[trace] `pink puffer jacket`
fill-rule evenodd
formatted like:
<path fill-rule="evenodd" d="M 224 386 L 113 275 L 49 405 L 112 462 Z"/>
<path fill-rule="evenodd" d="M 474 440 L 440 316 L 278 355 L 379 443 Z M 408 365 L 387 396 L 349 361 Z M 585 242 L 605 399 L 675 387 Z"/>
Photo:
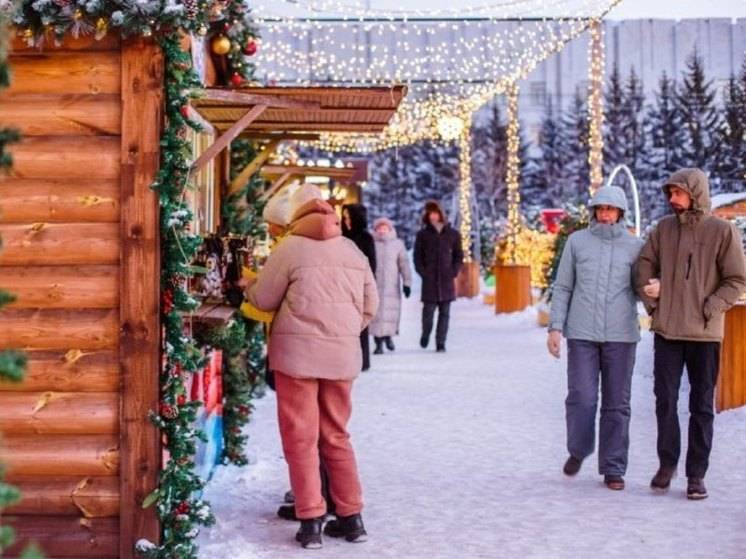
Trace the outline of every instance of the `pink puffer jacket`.
<path fill-rule="evenodd" d="M 355 378 L 361 370 L 362 360 L 359 335 L 376 314 L 378 298 L 374 277 L 366 258 L 353 242 L 341 236 L 338 220 L 331 206 L 320 200 L 312 200 L 297 211 L 291 226 L 291 234 L 269 257 L 256 282 L 248 291 L 247 298 L 251 304 L 264 311 L 277 311 L 271 329 L 269 348 L 269 361 L 272 369 L 297 378 L 316 378 L 343 380 Z"/>

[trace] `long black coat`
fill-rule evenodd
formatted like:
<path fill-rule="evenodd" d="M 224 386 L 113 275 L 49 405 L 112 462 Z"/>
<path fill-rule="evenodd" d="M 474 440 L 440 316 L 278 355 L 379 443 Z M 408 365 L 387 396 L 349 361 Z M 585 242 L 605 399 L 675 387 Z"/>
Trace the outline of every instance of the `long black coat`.
<path fill-rule="evenodd" d="M 463 262 L 463 254 L 460 233 L 446 223 L 440 234 L 433 225 L 427 224 L 417 233 L 414 249 L 414 262 L 416 271 L 422 278 L 422 302 L 429 303 L 436 303 L 452 301 L 456 298 L 454 280 L 459 272 Z"/>
<path fill-rule="evenodd" d="M 375 242 L 373 237 L 367 229 L 367 211 L 364 205 L 358 204 L 350 204 L 343 207 L 349 212 L 352 226 L 349 230 L 344 223 L 342 227 L 344 236 L 352 240 L 368 259 L 374 275 L 376 270 L 376 259 Z"/>

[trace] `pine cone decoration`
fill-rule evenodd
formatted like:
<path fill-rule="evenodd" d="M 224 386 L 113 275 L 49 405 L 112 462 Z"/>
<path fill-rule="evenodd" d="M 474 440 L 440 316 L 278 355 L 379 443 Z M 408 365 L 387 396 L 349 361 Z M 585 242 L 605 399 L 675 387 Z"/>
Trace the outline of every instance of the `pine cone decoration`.
<path fill-rule="evenodd" d="M 199 8 L 198 5 L 198 0 L 183 0 L 185 8 L 186 17 L 190 20 L 194 20 L 197 16 Z"/>

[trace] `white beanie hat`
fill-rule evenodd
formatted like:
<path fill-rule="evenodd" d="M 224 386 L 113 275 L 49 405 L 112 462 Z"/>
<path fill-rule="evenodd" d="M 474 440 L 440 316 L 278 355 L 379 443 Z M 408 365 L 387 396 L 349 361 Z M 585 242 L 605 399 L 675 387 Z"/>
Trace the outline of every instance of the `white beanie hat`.
<path fill-rule="evenodd" d="M 303 206 L 309 202 L 316 199 L 323 200 L 323 196 L 321 190 L 316 185 L 309 183 L 303 183 L 291 194 L 289 204 L 289 219 L 292 220 L 298 210 Z"/>
<path fill-rule="evenodd" d="M 290 223 L 291 214 L 290 209 L 290 199 L 292 194 L 298 188 L 298 184 L 292 184 L 282 188 L 273 196 L 269 200 L 265 206 L 262 214 L 263 218 L 266 222 L 285 227 Z"/>

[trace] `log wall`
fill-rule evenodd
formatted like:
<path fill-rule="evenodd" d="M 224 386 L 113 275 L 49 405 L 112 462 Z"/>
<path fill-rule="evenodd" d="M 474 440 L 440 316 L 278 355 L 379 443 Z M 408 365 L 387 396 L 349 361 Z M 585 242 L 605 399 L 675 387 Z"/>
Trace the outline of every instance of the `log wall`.
<path fill-rule="evenodd" d="M 7 511 L 4 521 L 16 526 L 20 543 L 6 555 L 13 558 L 25 541 L 36 540 L 49 557 L 133 558 L 133 543 L 142 536 L 157 541 L 159 529 L 153 511 L 141 511 L 142 497 L 154 488 L 161 461 L 158 433 L 148 422 L 147 411 L 158 407 L 158 218 L 156 197 L 148 188 L 157 169 L 161 111 L 161 56 L 152 43 L 124 43 L 110 36 L 102 41 L 69 39 L 60 47 L 37 51 L 15 41 L 11 49 L 12 87 L 0 93 L 0 124 L 19 128 L 24 139 L 11 149 L 15 161 L 11 176 L 0 176 L 0 286 L 16 294 L 18 300 L 0 313 L 0 348 L 24 349 L 30 358 L 27 376 L 23 384 L 0 383 L 0 461 L 7 466 L 7 479 L 22 488 L 23 500 Z"/>

